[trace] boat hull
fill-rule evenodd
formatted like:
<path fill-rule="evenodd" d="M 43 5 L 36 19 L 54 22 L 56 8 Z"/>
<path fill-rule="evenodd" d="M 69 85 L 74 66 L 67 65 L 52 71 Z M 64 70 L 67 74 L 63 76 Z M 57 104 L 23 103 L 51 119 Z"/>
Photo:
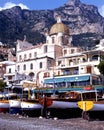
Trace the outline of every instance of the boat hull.
<path fill-rule="evenodd" d="M 56 108 L 59 109 L 57 108 L 62 109 L 67 109 L 78 108 L 77 102 L 63 101 L 54 101 L 54 99 L 52 105 L 47 108 Z"/>
<path fill-rule="evenodd" d="M 42 106 L 39 102 L 35 101 L 37 102 L 33 101 L 32 102 L 30 101 L 22 101 L 21 104 L 21 112 L 23 115 L 34 116 L 39 116 L 41 112 Z"/>
<path fill-rule="evenodd" d="M 0 113 L 4 113 L 9 112 L 9 101 L 7 100 L 0 100 Z"/>
<path fill-rule="evenodd" d="M 20 114 L 21 105 L 21 101 L 19 100 L 9 100 L 10 109 L 10 113 L 13 114 L 18 114 L 16 113 Z"/>
<path fill-rule="evenodd" d="M 21 104 L 21 109 L 31 110 L 40 109 L 42 108 L 42 105 L 38 103 L 34 102 L 22 101 Z"/>
<path fill-rule="evenodd" d="M 102 102 L 103 101 L 99 101 L 97 102 L 93 102 L 93 104 L 94 104 L 92 109 L 89 111 L 104 111 L 104 101 Z"/>

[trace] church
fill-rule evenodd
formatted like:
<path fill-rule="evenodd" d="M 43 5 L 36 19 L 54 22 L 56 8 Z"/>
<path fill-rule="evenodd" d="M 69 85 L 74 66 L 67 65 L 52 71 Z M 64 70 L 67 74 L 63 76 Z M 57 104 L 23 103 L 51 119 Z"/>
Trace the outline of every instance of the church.
<path fill-rule="evenodd" d="M 26 40 L 26 36 L 24 36 L 24 40 L 23 41 L 19 40 L 17 40 L 16 45 L 16 62 L 13 63 L 6 66 L 5 81 L 9 84 L 7 85 L 14 84 L 20 84 L 22 80 L 23 81 L 31 81 L 35 83 L 39 88 L 44 87 L 50 87 L 55 86 L 58 88 L 65 87 L 82 86 L 93 85 L 97 85 L 101 84 L 100 72 L 99 71 L 97 67 L 100 61 L 100 56 L 104 54 L 103 49 L 104 40 L 101 40 L 99 44 L 91 50 L 84 50 L 80 47 L 76 47 L 72 45 L 72 36 L 70 35 L 70 31 L 68 27 L 62 22 L 61 16 L 57 16 L 57 22 L 51 27 L 49 31 L 47 30 L 45 33 L 46 39 L 46 43 L 40 43 L 34 46 Z"/>

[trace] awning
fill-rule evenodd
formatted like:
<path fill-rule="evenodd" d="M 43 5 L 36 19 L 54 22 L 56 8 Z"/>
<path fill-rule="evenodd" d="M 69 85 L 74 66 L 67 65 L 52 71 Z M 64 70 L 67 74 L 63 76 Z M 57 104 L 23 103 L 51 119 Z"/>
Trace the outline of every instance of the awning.
<path fill-rule="evenodd" d="M 27 88 L 31 87 L 32 89 L 32 87 L 36 88 L 36 83 L 32 81 L 28 81 L 25 80 L 21 81 L 21 84 L 23 88 Z"/>
<path fill-rule="evenodd" d="M 45 79 L 44 82 L 46 84 L 56 83 L 69 82 L 75 82 L 82 81 L 86 81 L 90 79 L 90 75 L 86 75 L 84 76 L 79 76 L 73 77 L 75 76 L 71 77 L 62 77 L 58 78 L 60 77 L 55 78 L 57 77 Z"/>

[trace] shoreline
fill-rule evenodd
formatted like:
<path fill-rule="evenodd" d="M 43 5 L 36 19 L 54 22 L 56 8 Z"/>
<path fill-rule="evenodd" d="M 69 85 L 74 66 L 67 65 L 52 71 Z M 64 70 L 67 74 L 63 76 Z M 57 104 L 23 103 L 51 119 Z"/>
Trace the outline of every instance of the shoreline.
<path fill-rule="evenodd" d="M 95 120 L 93 121 L 84 120 L 84 119 L 78 117 L 78 118 L 59 119 L 55 118 L 49 118 L 49 119 L 37 117 L 24 117 L 20 115 L 13 115 L 8 113 L 4 114 L 5 113 L 0 113 L 0 130 L 47 130 L 45 129 L 50 130 L 104 130 L 104 121 Z"/>

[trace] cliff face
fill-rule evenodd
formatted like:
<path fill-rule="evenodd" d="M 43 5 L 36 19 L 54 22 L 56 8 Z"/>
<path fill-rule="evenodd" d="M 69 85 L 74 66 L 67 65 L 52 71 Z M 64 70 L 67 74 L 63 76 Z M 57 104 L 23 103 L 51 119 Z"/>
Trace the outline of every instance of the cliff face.
<path fill-rule="evenodd" d="M 98 12 L 98 11 L 97 7 L 90 5 L 86 5 L 80 2 L 80 0 L 69 0 L 69 2 L 65 4 L 65 5 L 58 9 L 58 10 L 62 10 L 61 15 L 62 13 L 62 17 L 63 17 L 65 22 L 68 22 L 69 20 L 69 24 L 68 25 L 70 29 L 72 34 L 87 33 L 87 32 L 98 33 L 103 33 L 104 31 L 104 19 Z"/>
<path fill-rule="evenodd" d="M 23 10 L 19 7 L 14 7 L 10 9 L 5 10 L 0 12 L 0 41 L 4 43 L 9 43 L 7 44 L 15 45 L 14 41 L 15 42 L 18 39 L 23 39 L 24 35 L 26 35 L 29 42 L 36 44 L 40 42 L 45 42 L 45 38 L 44 33 L 45 29 L 50 29 L 53 24 L 56 23 L 55 18 L 55 16 L 60 14 L 62 17 L 63 23 L 64 23 L 69 27 L 70 31 L 70 33 L 73 37 L 73 44 L 78 45 L 82 45 L 85 43 L 85 38 L 86 40 L 86 45 L 87 47 L 90 41 L 92 42 L 92 46 L 95 42 L 95 41 L 103 37 L 104 29 L 104 19 L 98 12 L 98 8 L 92 5 L 84 5 L 86 4 L 80 2 L 80 0 L 70 0 L 62 6 L 53 10 L 32 10 L 34 11 L 27 10 Z M 84 43 L 81 42 L 83 42 L 84 40 Z M 79 42 L 78 40 L 79 38 Z"/>

